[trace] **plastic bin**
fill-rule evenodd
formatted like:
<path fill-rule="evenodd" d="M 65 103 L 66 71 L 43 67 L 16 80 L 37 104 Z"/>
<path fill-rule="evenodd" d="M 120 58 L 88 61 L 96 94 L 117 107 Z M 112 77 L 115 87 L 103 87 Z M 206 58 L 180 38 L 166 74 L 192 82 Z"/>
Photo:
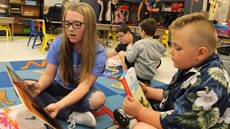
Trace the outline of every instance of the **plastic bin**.
<path fill-rule="evenodd" d="M 23 33 L 30 33 L 30 28 L 23 28 Z"/>

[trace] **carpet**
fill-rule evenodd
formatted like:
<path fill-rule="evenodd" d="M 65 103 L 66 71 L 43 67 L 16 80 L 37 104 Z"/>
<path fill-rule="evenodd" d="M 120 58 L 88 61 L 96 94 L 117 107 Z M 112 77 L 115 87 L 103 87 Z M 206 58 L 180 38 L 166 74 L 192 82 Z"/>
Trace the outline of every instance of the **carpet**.
<path fill-rule="evenodd" d="M 4 62 L 0 62 L 0 109 L 1 109 L 9 107 L 20 104 L 22 103 L 15 93 L 11 84 L 4 65 L 8 66 L 13 70 L 23 79 L 38 79 L 41 75 L 45 68 L 47 62 L 44 60 L 28 60 L 24 61 L 18 61 Z M 95 84 L 95 86 L 99 87 L 105 94 L 106 96 L 106 102 L 102 109 L 94 114 L 96 118 L 97 122 L 97 127 L 94 128 L 97 129 L 114 129 L 118 127 L 116 124 L 114 125 L 113 111 L 118 107 L 121 107 L 125 95 L 126 95 L 124 91 L 116 88 L 113 88 L 111 85 L 117 82 L 116 77 L 120 75 L 121 75 L 121 68 L 118 68 L 119 72 L 111 76 L 107 76 L 109 72 L 112 72 L 109 70 L 105 70 L 104 74 L 98 78 Z M 167 84 L 161 82 L 153 79 L 151 83 L 151 87 L 152 86 L 160 88 L 166 88 Z M 63 121 L 59 121 L 65 129 L 67 129 L 67 127 L 69 123 Z M 76 128 L 81 129 L 88 129 L 88 127 L 77 125 Z M 7 100 L 8 102 L 9 103 L 5 103 L 5 102 L 1 100 Z"/>

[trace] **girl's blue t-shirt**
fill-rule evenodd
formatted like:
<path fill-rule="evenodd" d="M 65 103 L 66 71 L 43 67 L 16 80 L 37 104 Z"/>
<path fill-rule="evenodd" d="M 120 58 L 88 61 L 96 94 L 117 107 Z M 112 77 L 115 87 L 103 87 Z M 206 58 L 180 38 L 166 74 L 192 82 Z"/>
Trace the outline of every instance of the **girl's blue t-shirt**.
<path fill-rule="evenodd" d="M 101 75 L 101 74 L 104 69 L 106 62 L 106 50 L 99 42 L 96 49 L 96 55 L 95 64 L 92 73 L 91 73 L 92 75 L 97 77 Z M 54 65 L 58 65 L 59 64 L 58 61 L 59 56 L 58 55 L 62 41 L 62 35 L 61 35 L 57 37 L 52 43 L 48 53 L 46 57 L 46 61 L 47 59 L 48 63 L 50 63 Z M 81 53 L 77 53 L 76 51 L 73 51 L 73 64 L 74 74 L 74 78 L 76 78 L 79 76 L 81 68 L 82 62 L 82 60 Z M 65 85 L 62 81 L 60 77 L 60 74 L 59 67 L 55 78 L 54 81 L 59 84 L 66 89 L 72 90 L 77 87 L 78 84 Z M 66 63 L 68 63 L 67 61 Z"/>

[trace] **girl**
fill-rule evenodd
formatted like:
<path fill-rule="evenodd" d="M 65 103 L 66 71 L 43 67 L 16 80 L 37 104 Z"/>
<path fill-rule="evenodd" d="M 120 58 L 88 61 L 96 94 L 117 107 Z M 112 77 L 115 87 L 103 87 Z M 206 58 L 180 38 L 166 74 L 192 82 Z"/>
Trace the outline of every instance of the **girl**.
<path fill-rule="evenodd" d="M 77 3 L 71 3 L 66 9 L 63 15 L 63 23 L 64 31 L 63 35 L 58 36 L 53 42 L 46 58 L 48 63 L 44 73 L 43 73 L 38 82 L 34 81 L 26 81 L 27 85 L 28 85 L 34 88 L 43 102 L 45 106 L 45 110 L 49 113 L 51 117 L 55 118 L 55 117 L 61 120 L 66 120 L 72 123 L 68 126 L 74 127 L 76 123 L 92 127 L 96 127 L 96 121 L 91 111 L 95 111 L 101 108 L 105 101 L 105 96 L 103 92 L 99 89 L 94 86 L 94 84 L 98 76 L 103 72 L 106 61 L 106 51 L 104 47 L 95 40 L 97 39 L 96 32 L 96 18 L 95 13 L 91 6 L 82 2 Z"/>

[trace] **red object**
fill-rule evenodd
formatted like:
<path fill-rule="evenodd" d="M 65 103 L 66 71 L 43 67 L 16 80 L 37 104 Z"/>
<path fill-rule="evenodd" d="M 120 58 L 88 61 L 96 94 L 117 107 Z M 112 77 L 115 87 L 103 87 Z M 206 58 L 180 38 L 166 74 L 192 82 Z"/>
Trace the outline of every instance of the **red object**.
<path fill-rule="evenodd" d="M 124 76 L 121 80 L 122 85 L 123 83 L 124 89 L 127 95 L 132 96 L 131 92 L 125 78 Z"/>
<path fill-rule="evenodd" d="M 182 12 L 182 9 L 184 6 L 183 2 L 172 2 L 171 7 L 171 11 L 174 12 Z"/>
<path fill-rule="evenodd" d="M 128 11 L 129 9 L 129 7 L 127 6 L 121 5 L 120 8 L 120 10 L 124 11 Z"/>
<path fill-rule="evenodd" d="M 227 25 L 230 29 L 230 22 L 228 22 Z"/>

